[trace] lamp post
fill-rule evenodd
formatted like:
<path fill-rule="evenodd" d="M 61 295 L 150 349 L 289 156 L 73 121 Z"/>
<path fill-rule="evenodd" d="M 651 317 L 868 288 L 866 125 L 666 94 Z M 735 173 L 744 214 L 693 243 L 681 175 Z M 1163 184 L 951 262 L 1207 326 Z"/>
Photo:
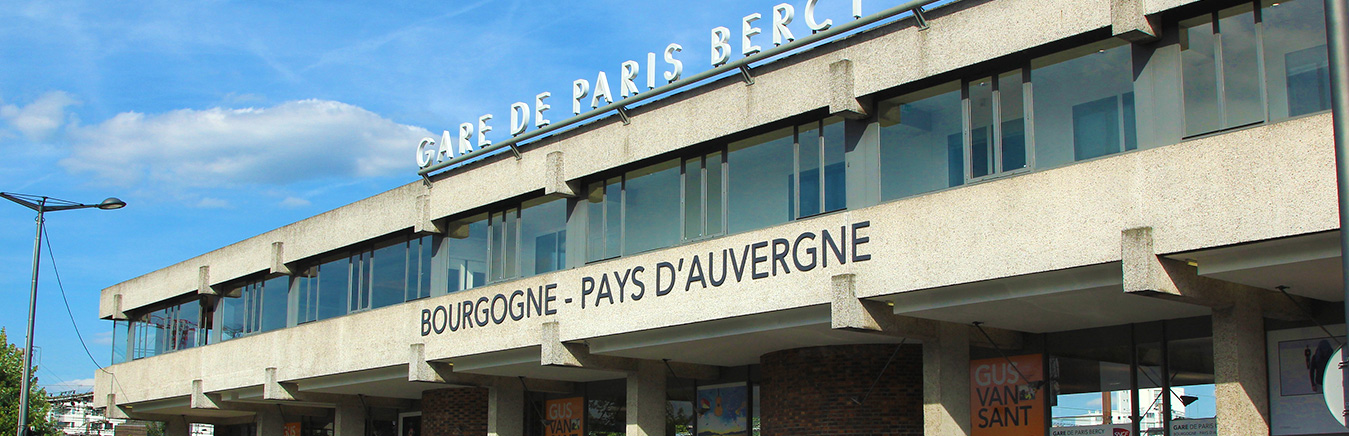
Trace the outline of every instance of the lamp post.
<path fill-rule="evenodd" d="M 0 196 L 36 211 L 36 233 L 32 266 L 32 280 L 31 284 L 25 350 L 23 357 L 23 377 L 21 383 L 20 401 L 16 428 L 18 436 L 26 436 L 28 424 L 28 400 L 31 387 L 31 359 L 33 348 L 33 343 L 40 254 L 44 225 L 44 212 L 89 208 L 97 208 L 105 210 L 119 209 L 126 206 L 126 203 L 114 197 L 110 197 L 97 204 L 83 204 L 48 197 L 14 193 L 0 192 Z"/>

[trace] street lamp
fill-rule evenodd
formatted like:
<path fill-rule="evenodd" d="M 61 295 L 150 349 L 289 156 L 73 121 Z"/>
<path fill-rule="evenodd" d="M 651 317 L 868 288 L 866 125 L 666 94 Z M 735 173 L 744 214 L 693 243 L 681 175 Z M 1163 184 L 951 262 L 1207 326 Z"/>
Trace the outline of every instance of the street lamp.
<path fill-rule="evenodd" d="M 1 197 L 22 205 L 37 212 L 36 223 L 36 233 L 32 266 L 32 276 L 25 350 L 23 357 L 23 377 L 21 383 L 20 402 L 16 428 L 18 436 L 25 436 L 28 425 L 28 398 L 31 387 L 31 360 L 33 345 L 40 253 L 44 226 L 44 212 L 89 208 L 96 208 L 106 210 L 119 209 L 126 206 L 125 202 L 112 196 L 97 204 L 83 204 L 48 197 L 14 193 L 0 192 Z"/>

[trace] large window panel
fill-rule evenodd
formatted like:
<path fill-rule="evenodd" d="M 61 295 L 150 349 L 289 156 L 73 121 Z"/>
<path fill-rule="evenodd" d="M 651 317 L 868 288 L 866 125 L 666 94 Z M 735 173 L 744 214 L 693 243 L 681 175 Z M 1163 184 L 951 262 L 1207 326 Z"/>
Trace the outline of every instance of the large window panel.
<path fill-rule="evenodd" d="M 518 248 L 518 239 L 519 208 L 512 208 L 505 211 L 492 213 L 490 217 L 489 227 L 490 259 L 489 270 L 490 280 L 494 282 L 517 277 L 519 269 L 516 260 L 516 255 Z"/>
<path fill-rule="evenodd" d="M 961 90 L 959 82 L 952 82 L 884 101 L 879 104 L 881 179 L 881 195 L 884 200 L 896 199 L 964 184 Z"/>
<path fill-rule="evenodd" d="M 411 301 L 416 299 L 429 297 L 431 293 L 432 260 L 435 247 L 435 236 L 428 235 L 408 241 L 408 256 L 409 268 L 407 276 L 407 280 L 405 301 Z"/>
<path fill-rule="evenodd" d="M 243 296 L 243 287 L 233 290 L 219 300 L 217 308 L 219 320 L 220 341 L 224 341 L 244 336 L 248 333 L 245 326 L 245 300 Z"/>
<path fill-rule="evenodd" d="M 1264 0 L 1262 9 L 1263 41 L 1269 111 L 1272 121 L 1330 110 L 1330 87 L 1325 25 L 1324 2 L 1315 0 L 1276 1 Z"/>
<path fill-rule="evenodd" d="M 812 216 L 822 212 L 821 197 L 822 199 L 821 184 L 822 138 L 818 120 L 810 123 L 797 126 L 797 156 L 799 180 L 797 194 L 798 207 L 796 217 Z"/>
<path fill-rule="evenodd" d="M 586 261 L 591 262 L 616 257 L 621 254 L 622 240 L 622 177 L 617 177 L 593 183 L 589 187 L 587 197 L 588 218 L 587 229 L 587 254 Z"/>
<path fill-rule="evenodd" d="M 287 327 L 287 320 L 289 285 L 289 276 L 279 276 L 262 282 L 262 299 L 260 313 L 260 331 L 265 332 Z"/>
<path fill-rule="evenodd" d="M 1116 153 L 1137 148 L 1130 45 L 1116 40 L 1109 40 L 1080 47 L 1033 60 L 1031 77 L 1034 93 L 1036 167 L 1050 168 L 1078 161 Z"/>
<path fill-rule="evenodd" d="M 1224 102 L 1227 128 L 1264 121 L 1264 103 L 1261 91 L 1262 72 L 1259 67 L 1255 17 L 1253 3 L 1221 10 L 1218 22 L 1223 63 Z"/>
<path fill-rule="evenodd" d="M 563 199 L 538 199 L 526 202 L 522 205 L 520 229 L 520 262 L 521 276 L 530 276 L 563 269 L 566 264 L 566 239 L 567 201 Z"/>
<path fill-rule="evenodd" d="M 474 288 L 485 284 L 487 279 L 488 229 L 487 216 L 483 215 L 478 217 L 467 224 L 467 235 L 463 237 L 447 236 L 444 242 L 448 245 L 446 252 L 446 259 L 448 291 L 452 293 Z"/>
<path fill-rule="evenodd" d="M 794 146 L 793 129 L 788 127 L 732 143 L 728 147 L 728 229 L 730 233 L 738 233 L 784 223 L 792 219 L 792 179 L 794 168 L 793 150 Z"/>
<path fill-rule="evenodd" d="M 824 187 L 823 198 L 824 212 L 830 212 L 845 209 L 847 201 L 846 179 L 846 134 L 844 118 L 838 117 L 832 117 L 822 121 L 823 173 L 822 182 Z"/>
<path fill-rule="evenodd" d="M 409 255 L 416 252 L 409 253 L 409 241 L 400 238 L 395 242 L 385 246 L 377 248 L 373 251 L 372 262 L 373 270 L 371 274 L 371 308 L 379 308 L 403 302 L 406 296 L 406 288 L 408 284 L 409 264 Z M 415 274 L 415 262 L 412 266 Z"/>
<path fill-rule="evenodd" d="M 1181 56 L 1185 110 L 1186 137 L 1259 122 L 1265 121 L 1265 103 L 1261 91 L 1263 71 L 1259 67 L 1256 21 L 1253 4 L 1245 4 L 1180 22 L 1182 50 Z"/>
<path fill-rule="evenodd" d="M 685 159 L 683 165 L 683 204 L 684 240 L 694 240 L 723 233 L 723 179 L 724 153 L 719 151 Z"/>
<path fill-rule="evenodd" d="M 680 169 L 678 160 L 670 160 L 625 173 L 623 254 L 632 254 L 675 245 L 680 239 Z"/>

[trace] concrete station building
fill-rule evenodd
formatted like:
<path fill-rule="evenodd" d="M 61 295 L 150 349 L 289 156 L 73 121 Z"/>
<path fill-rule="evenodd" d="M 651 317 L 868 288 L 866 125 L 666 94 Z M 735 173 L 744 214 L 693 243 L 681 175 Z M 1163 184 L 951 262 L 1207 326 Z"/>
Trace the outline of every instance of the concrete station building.
<path fill-rule="evenodd" d="M 107 288 L 101 294 L 100 316 L 116 324 L 118 363 L 97 374 L 95 402 L 111 417 L 166 421 L 168 435 L 186 436 L 189 423 L 214 423 L 217 436 L 318 436 L 840 434 L 1008 435 L 1092 434 L 1113 425 L 1139 435 L 1287 435 L 1345 433 L 1321 401 L 1321 367 L 1338 341 L 1316 325 L 1343 335 L 1335 181 L 1324 15 L 1321 0 L 964 0 L 894 19 L 628 109 L 501 152 Z M 703 58 L 702 49 L 686 47 L 685 60 Z"/>

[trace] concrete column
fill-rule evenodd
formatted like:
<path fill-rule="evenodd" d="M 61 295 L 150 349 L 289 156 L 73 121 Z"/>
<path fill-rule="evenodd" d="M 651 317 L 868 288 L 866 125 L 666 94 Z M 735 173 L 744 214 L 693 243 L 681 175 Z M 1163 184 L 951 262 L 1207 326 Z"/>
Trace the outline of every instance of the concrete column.
<path fill-rule="evenodd" d="M 514 380 L 507 380 L 490 388 L 488 394 L 488 426 L 487 435 L 492 436 L 522 436 L 524 432 L 524 419 L 525 399 L 523 386 Z"/>
<path fill-rule="evenodd" d="M 366 409 L 358 400 L 352 399 L 339 402 L 336 407 L 334 418 L 334 436 L 364 436 L 366 428 Z"/>
<path fill-rule="evenodd" d="M 164 430 L 163 432 L 164 436 L 189 436 L 189 425 L 185 417 L 177 417 L 165 421 Z"/>
<path fill-rule="evenodd" d="M 257 436 L 282 436 L 284 432 L 284 428 L 285 422 L 280 410 L 275 407 L 268 407 L 256 412 L 256 416 Z"/>
<path fill-rule="evenodd" d="M 968 326 L 942 322 L 936 326 L 935 339 L 927 340 L 923 343 L 923 396 L 924 436 L 963 436 L 971 434 L 970 414 L 969 353 L 970 335 Z"/>
<path fill-rule="evenodd" d="M 666 370 L 662 361 L 641 360 L 636 371 L 627 375 L 626 392 L 627 412 L 626 436 L 665 436 L 666 400 Z"/>
<path fill-rule="evenodd" d="M 1260 309 L 1254 301 L 1242 299 L 1229 306 L 1214 308 L 1212 313 L 1216 408 L 1218 434 L 1269 434 L 1269 415 L 1265 334 Z"/>

